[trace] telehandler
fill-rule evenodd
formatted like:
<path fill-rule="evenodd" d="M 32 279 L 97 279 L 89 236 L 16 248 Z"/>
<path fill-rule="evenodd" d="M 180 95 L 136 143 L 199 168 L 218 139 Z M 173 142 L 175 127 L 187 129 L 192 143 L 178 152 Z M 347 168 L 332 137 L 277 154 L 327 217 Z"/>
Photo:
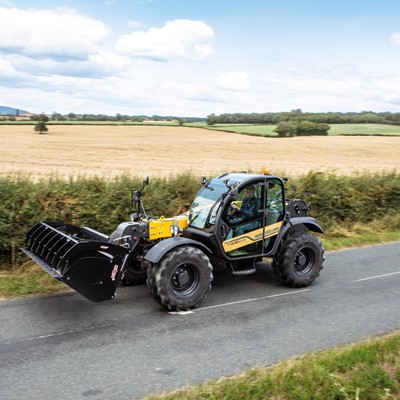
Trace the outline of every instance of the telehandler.
<path fill-rule="evenodd" d="M 250 174 L 241 172 L 224 174 L 211 179 L 202 178 L 202 186 L 195 198 L 188 213 L 169 218 L 153 219 L 146 214 L 142 201 L 142 193 L 149 180 L 144 180 L 141 190 L 132 189 L 134 213 L 130 217 L 130 221 L 121 223 L 109 236 L 87 227 L 79 227 L 62 222 L 42 221 L 33 226 L 27 234 L 26 245 L 22 250 L 52 276 L 68 285 L 91 301 L 113 300 L 119 283 L 136 284 L 147 282 L 151 296 L 162 306 L 170 310 L 184 311 L 195 307 L 209 294 L 213 277 L 213 271 L 227 269 L 236 276 L 256 272 L 256 264 L 265 257 L 272 258 L 272 267 L 279 280 L 290 287 L 297 288 L 308 286 L 318 277 L 323 266 L 324 250 L 320 240 L 310 232 L 324 233 L 314 218 L 306 215 L 311 206 L 302 200 L 285 198 L 285 180 L 269 174 Z"/>

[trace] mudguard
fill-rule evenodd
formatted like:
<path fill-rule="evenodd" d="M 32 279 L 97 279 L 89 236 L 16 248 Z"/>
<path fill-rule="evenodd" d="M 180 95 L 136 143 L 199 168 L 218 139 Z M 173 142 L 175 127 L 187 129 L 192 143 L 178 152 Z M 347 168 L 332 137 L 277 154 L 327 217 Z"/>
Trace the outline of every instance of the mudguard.
<path fill-rule="evenodd" d="M 148 261 L 152 263 L 157 263 L 161 260 L 164 255 L 174 248 L 179 246 L 186 245 L 190 245 L 198 248 L 202 250 L 207 254 L 211 254 L 211 250 L 206 246 L 199 242 L 188 238 L 178 236 L 176 237 L 169 238 L 161 241 L 155 245 L 149 250 L 144 258 Z"/>
<path fill-rule="evenodd" d="M 307 217 L 297 217 L 288 219 L 281 229 L 271 250 L 268 254 L 274 255 L 277 251 L 283 238 L 291 228 L 302 225 L 306 227 L 307 229 L 311 231 L 320 233 L 324 233 L 323 230 L 316 221 L 315 218 L 306 216 Z"/>
<path fill-rule="evenodd" d="M 297 217 L 289 219 L 289 223 L 293 226 L 301 224 L 306 226 L 308 230 L 316 232 L 323 234 L 323 230 L 313 217 Z"/>

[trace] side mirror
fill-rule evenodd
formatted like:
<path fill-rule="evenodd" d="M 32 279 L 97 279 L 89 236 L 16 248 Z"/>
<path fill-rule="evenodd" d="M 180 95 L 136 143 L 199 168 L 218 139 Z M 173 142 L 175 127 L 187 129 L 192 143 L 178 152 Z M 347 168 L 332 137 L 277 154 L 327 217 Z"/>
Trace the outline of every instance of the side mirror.
<path fill-rule="evenodd" d="M 149 183 L 149 178 L 147 175 L 143 181 L 142 180 L 143 185 L 141 190 L 138 190 L 134 188 L 132 188 L 132 206 L 134 210 L 137 210 L 137 213 L 140 214 L 142 210 L 142 202 L 141 197 L 142 199 L 142 193 L 144 189 Z M 143 211 L 144 213 L 144 208 Z"/>
<path fill-rule="evenodd" d="M 137 209 L 139 204 L 140 204 L 142 193 L 142 191 L 132 188 L 132 206 L 135 211 Z"/>

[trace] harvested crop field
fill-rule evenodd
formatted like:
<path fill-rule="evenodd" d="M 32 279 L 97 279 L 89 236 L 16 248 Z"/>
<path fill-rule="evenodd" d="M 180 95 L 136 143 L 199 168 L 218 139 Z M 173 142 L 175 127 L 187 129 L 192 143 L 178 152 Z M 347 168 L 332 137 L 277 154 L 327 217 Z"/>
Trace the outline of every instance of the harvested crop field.
<path fill-rule="evenodd" d="M 269 166 L 274 173 L 297 175 L 311 171 L 334 171 L 341 174 L 369 171 L 374 172 L 400 170 L 400 137 L 358 136 L 354 137 L 344 136 L 279 138 L 270 138 L 251 136 L 187 127 L 137 126 L 49 125 L 49 133 L 42 135 L 35 133 L 32 125 L 19 126 L 13 125 L 0 125 L 1 152 L 0 163 L 0 175 L 14 173 L 28 173 L 35 177 L 53 173 L 63 176 L 94 175 L 110 177 L 124 173 L 128 173 L 136 176 L 169 176 L 189 170 L 196 175 L 209 175 L 222 172 L 244 170 L 260 171 L 263 166 Z"/>

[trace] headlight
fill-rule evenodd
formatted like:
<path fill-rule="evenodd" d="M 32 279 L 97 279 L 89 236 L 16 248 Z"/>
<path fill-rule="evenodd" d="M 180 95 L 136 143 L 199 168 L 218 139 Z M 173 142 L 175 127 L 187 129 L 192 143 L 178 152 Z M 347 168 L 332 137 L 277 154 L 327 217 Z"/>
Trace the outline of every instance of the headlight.
<path fill-rule="evenodd" d="M 171 225 L 170 228 L 170 232 L 172 236 L 178 236 L 180 231 L 179 227 L 176 225 Z"/>

